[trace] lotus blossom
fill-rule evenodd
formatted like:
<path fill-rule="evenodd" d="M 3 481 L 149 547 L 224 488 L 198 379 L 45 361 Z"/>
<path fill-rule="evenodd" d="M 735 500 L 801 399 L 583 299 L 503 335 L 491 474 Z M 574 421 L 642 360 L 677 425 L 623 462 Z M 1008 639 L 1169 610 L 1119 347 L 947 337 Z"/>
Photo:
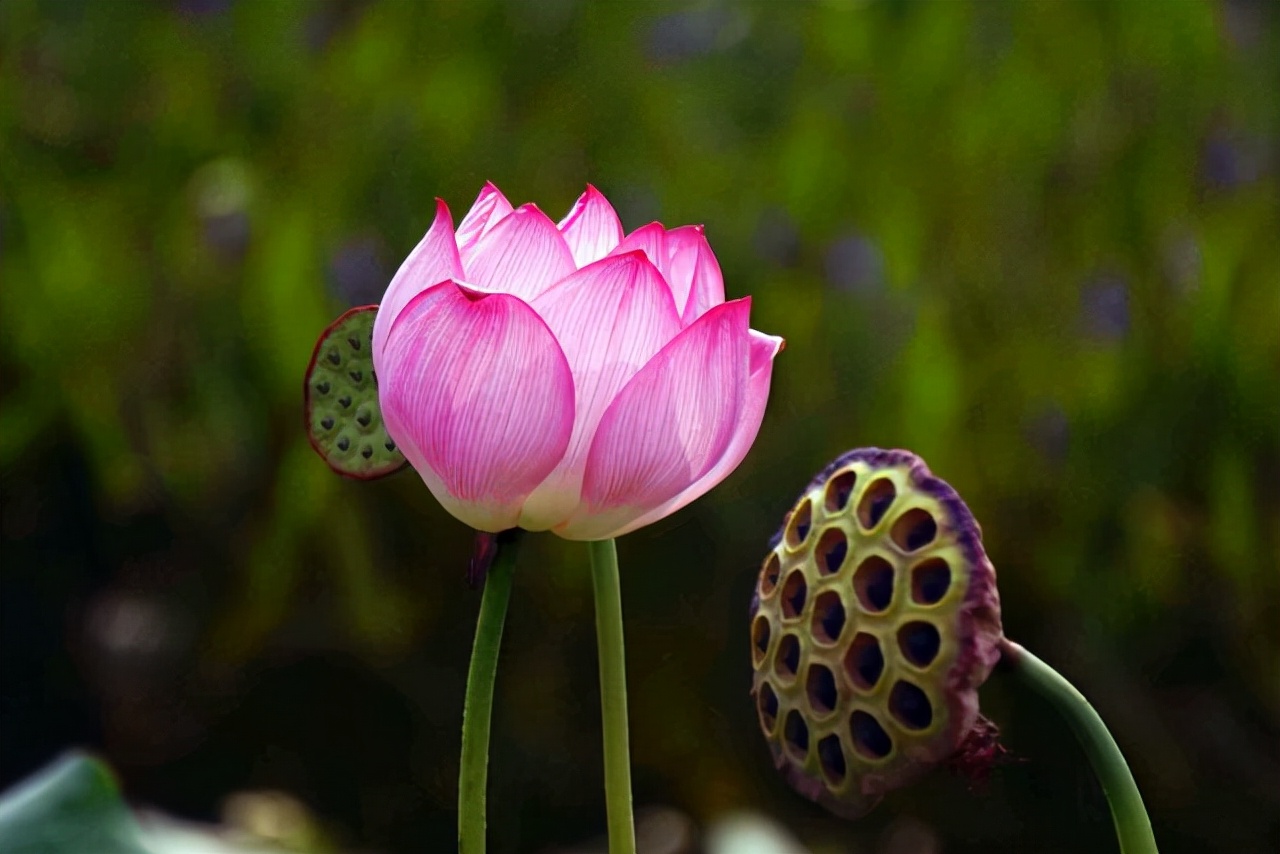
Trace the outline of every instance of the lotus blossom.
<path fill-rule="evenodd" d="M 667 229 L 655 221 L 624 236 L 620 220 L 606 198 L 590 185 L 559 225 L 531 203 L 515 209 L 496 187 L 488 183 L 455 231 L 449 208 L 438 199 L 434 222 L 393 278 L 376 315 L 371 345 L 387 431 L 443 507 L 478 531 L 550 530 L 567 539 L 592 540 L 617 536 L 667 516 L 708 491 L 738 467 L 756 437 L 767 401 L 773 360 L 784 342 L 749 328 L 750 298 L 725 301 L 721 271 L 700 225 Z"/>

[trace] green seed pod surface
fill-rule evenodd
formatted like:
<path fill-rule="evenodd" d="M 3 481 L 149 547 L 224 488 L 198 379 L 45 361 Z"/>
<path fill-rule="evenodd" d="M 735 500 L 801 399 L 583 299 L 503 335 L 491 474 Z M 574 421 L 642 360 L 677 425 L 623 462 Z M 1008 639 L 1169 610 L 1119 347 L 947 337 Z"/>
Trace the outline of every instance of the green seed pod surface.
<path fill-rule="evenodd" d="M 844 454 L 814 480 L 791 509 L 759 573 L 750 626 L 754 698 L 760 724 L 778 767 L 797 790 L 839 815 L 856 818 L 874 806 L 886 792 L 904 785 L 955 753 L 978 721 L 977 690 L 998 658 L 997 644 L 1002 634 L 994 569 L 982 549 L 980 529 L 960 497 L 910 452 L 861 449 Z"/>
<path fill-rule="evenodd" d="M 378 306 L 364 306 L 350 309 L 330 325 L 319 337 L 307 369 L 304 388 L 305 422 L 312 446 L 336 473 L 358 479 L 375 479 L 392 473 L 407 465 L 407 460 L 386 431 L 380 410 L 376 377 L 372 359 L 372 329 Z"/>

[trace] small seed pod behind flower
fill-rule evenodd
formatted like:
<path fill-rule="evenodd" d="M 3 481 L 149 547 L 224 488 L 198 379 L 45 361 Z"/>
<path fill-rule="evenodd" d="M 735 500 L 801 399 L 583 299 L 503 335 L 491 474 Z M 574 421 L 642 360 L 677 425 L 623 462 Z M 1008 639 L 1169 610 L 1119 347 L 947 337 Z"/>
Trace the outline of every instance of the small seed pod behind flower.
<path fill-rule="evenodd" d="M 336 473 L 356 479 L 371 480 L 391 474 L 407 465 L 407 460 L 386 431 L 379 404 L 378 385 L 371 354 L 372 331 L 379 306 L 370 305 L 350 309 L 330 324 L 321 334 L 314 348 L 304 379 L 304 418 L 311 445 Z"/>
<path fill-rule="evenodd" d="M 977 691 L 998 659 L 1002 632 L 994 569 L 983 549 L 980 529 L 964 502 L 915 455 L 901 450 L 857 449 L 840 456 L 811 482 L 787 516 L 761 568 L 751 612 L 752 688 L 760 724 L 779 769 L 798 791 L 842 817 L 858 817 L 883 797 L 957 754 L 975 737 L 989 738 L 988 724 L 979 717 Z"/>

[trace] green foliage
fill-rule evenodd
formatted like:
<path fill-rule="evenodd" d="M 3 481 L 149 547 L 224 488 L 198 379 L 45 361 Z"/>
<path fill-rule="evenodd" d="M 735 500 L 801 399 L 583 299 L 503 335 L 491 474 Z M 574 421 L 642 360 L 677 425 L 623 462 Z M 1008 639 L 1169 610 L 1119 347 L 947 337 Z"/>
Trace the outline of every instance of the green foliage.
<path fill-rule="evenodd" d="M 139 826 L 122 800 L 110 771 L 99 760 L 77 753 L 70 753 L 4 793 L 0 800 L 0 849 L 9 854 L 75 854 L 79 852 L 98 854 L 148 854 Z"/>
<path fill-rule="evenodd" d="M 637 762 L 659 796 L 705 814 L 746 803 L 791 810 L 767 775 L 747 698 L 747 599 L 758 556 L 795 493 L 818 465 L 852 446 L 911 447 L 962 494 L 982 525 L 1012 634 L 1065 670 L 1112 723 L 1162 826 L 1195 850 L 1226 825 L 1238 850 L 1267 848 L 1261 818 L 1280 810 L 1263 756 L 1280 715 L 1280 492 L 1280 288 L 1279 104 L 1280 28 L 1273 5 L 1225 0 L 1162 3 L 914 2 L 709 3 L 461 2 L 2 2 L 0 6 L 0 474 L 5 503 L 0 577 L 29 592 L 92 578 L 113 594 L 152 591 L 184 620 L 191 707 L 216 706 L 210 673 L 238 673 L 283 651 L 342 651 L 432 713 L 415 767 L 455 758 L 460 683 L 476 603 L 461 583 L 470 539 L 410 473 L 372 485 L 341 481 L 311 452 L 299 418 L 299 387 L 316 334 L 348 306 L 374 303 L 444 197 L 458 220 L 486 179 L 558 217 L 589 180 L 616 202 L 625 224 L 705 222 L 732 297 L 753 295 L 753 326 L 786 337 L 761 435 L 742 469 L 703 501 L 620 543 Z M 512 599 L 512 622 L 494 724 L 523 762 L 493 799 L 554 790 L 564 805 L 596 796 L 594 721 L 577 698 L 594 692 L 586 557 L 552 538 L 531 538 Z M 69 460 L 82 461 L 92 558 L 47 558 L 68 507 L 52 485 Z M 925 799 L 905 802 L 978 845 L 1006 839 L 975 816 Z M 1007 791 L 1024 828 L 1067 827 L 1072 797 L 1025 798 Z M 559 816 L 530 800 L 525 837 L 561 842 Z M 182 726 L 159 713 L 153 737 L 178 755 Z M 1058 733 L 1023 730 L 1027 755 L 1050 751 Z M 110 718 L 105 737 L 126 753 L 140 736 Z M 1061 843 L 1085 850 L 1107 835 L 1089 824 Z M 450 783 L 424 782 L 435 802 L 451 803 Z M 102 677 L 106 699 L 134 683 Z"/>

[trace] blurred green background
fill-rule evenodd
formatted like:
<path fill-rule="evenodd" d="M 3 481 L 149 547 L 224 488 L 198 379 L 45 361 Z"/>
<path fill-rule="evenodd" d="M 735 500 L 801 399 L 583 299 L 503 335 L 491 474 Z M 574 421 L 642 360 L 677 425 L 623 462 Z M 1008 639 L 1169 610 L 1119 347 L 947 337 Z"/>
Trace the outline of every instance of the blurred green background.
<path fill-rule="evenodd" d="M 301 422 L 301 378 L 315 337 L 344 307 L 376 301 L 443 196 L 459 219 L 485 180 L 559 218 L 589 180 L 614 200 L 625 224 L 705 222 L 732 297 L 753 295 L 753 326 L 786 337 L 761 438 L 740 470 L 701 502 L 621 541 L 637 803 L 673 806 L 703 825 L 734 809 L 767 814 L 817 852 L 1113 851 L 1109 815 L 1081 753 L 1053 711 L 997 672 L 982 695 L 1015 758 L 979 793 L 942 771 L 849 824 L 796 797 L 773 771 L 749 701 L 748 600 L 768 539 L 801 486 L 832 457 L 853 446 L 911 447 L 963 494 L 981 522 L 1002 583 L 1006 631 L 1068 674 L 1098 706 L 1133 765 L 1165 852 L 1263 852 L 1280 848 L 1280 12 L 1267 2 L 933 3 L 249 2 L 1 2 L 0 25 L 0 787 L 28 773 L 71 743 L 99 748 L 137 801 L 205 822 L 219 820 L 232 793 L 284 791 L 302 803 L 332 846 L 376 853 L 451 849 L 463 681 L 479 596 L 462 581 L 471 540 L 410 471 L 372 485 L 339 480 L 308 447 Z M 604 832 L 591 585 L 582 546 L 540 534 L 522 552 L 499 675 L 490 800 L 493 851 L 541 851 Z"/>

